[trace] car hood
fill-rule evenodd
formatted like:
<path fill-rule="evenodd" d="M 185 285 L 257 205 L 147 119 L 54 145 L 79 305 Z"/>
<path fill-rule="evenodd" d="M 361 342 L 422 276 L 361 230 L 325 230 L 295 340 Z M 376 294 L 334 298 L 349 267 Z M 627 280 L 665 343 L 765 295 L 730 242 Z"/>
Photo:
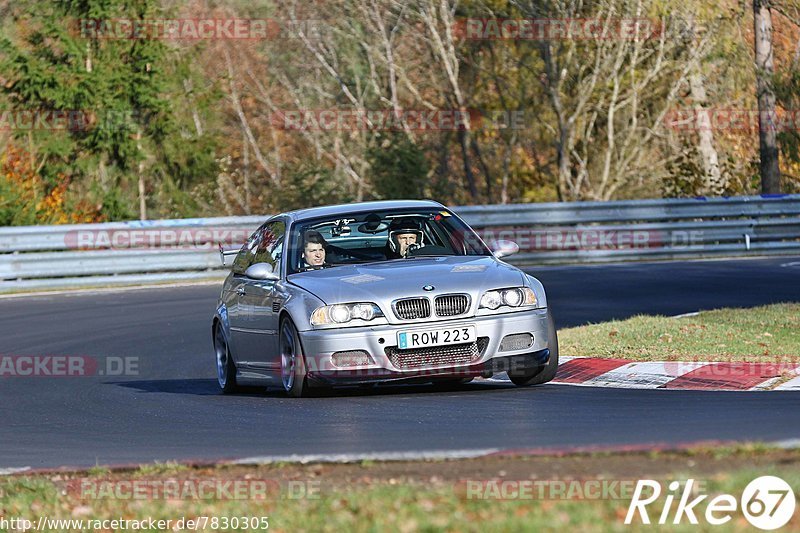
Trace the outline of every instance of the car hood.
<path fill-rule="evenodd" d="M 347 265 L 290 275 L 289 281 L 313 294 L 327 304 L 354 302 L 375 302 L 383 307 L 395 299 L 418 296 L 430 296 L 457 292 L 470 294 L 474 305 L 485 290 L 507 287 L 522 286 L 525 282 L 524 274 L 513 266 L 500 262 L 489 256 L 449 256 L 445 257 L 419 257 L 412 259 L 355 265 Z M 434 286 L 433 290 L 425 291 L 423 286 Z"/>

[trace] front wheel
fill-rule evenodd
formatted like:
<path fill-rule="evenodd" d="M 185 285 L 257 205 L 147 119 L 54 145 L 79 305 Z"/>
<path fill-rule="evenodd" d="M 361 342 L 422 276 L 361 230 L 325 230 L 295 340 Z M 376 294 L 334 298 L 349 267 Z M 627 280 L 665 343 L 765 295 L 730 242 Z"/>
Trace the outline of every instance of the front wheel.
<path fill-rule="evenodd" d="M 288 395 L 294 397 L 301 397 L 308 394 L 308 386 L 306 377 L 307 373 L 304 359 L 298 333 L 291 319 L 287 317 L 281 320 L 280 327 L 280 341 L 281 375 L 283 386 Z"/>
<path fill-rule="evenodd" d="M 552 314 L 548 312 L 547 324 L 548 334 L 548 342 L 550 353 L 548 363 L 544 366 L 531 369 L 523 369 L 519 371 L 509 371 L 508 374 L 511 381 L 518 386 L 528 386 L 541 384 L 549 382 L 555 377 L 558 367 L 559 352 L 557 335 Z"/>

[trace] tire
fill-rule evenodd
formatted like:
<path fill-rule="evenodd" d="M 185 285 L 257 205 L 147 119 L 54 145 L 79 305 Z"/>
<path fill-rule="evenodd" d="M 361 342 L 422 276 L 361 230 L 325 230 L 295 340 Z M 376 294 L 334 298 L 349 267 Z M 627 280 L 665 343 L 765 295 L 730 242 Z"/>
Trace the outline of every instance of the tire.
<path fill-rule="evenodd" d="M 229 394 L 241 390 L 236 381 L 236 376 L 237 370 L 232 358 L 229 345 L 224 335 L 221 324 L 217 323 L 214 332 L 214 344 L 218 384 L 221 390 L 225 394 Z"/>
<path fill-rule="evenodd" d="M 546 366 L 529 369 L 524 369 L 518 372 L 510 371 L 508 373 L 510 379 L 516 386 L 529 386 L 543 384 L 549 382 L 555 377 L 558 367 L 559 352 L 557 335 L 552 314 L 548 311 L 548 338 L 550 353 L 550 357 Z"/>
<path fill-rule="evenodd" d="M 306 365 L 298 333 L 291 319 L 284 317 L 280 323 L 280 342 L 281 378 L 285 391 L 289 396 L 298 398 L 309 395 Z"/>

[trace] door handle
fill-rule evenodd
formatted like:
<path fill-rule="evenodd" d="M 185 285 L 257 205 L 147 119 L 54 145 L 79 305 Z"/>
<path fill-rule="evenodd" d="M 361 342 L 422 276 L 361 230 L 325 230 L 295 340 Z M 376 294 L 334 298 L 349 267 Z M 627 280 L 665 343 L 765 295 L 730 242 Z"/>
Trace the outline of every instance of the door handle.
<path fill-rule="evenodd" d="M 236 293 L 241 296 L 244 296 L 246 293 L 245 288 L 241 287 L 239 287 L 236 289 Z"/>

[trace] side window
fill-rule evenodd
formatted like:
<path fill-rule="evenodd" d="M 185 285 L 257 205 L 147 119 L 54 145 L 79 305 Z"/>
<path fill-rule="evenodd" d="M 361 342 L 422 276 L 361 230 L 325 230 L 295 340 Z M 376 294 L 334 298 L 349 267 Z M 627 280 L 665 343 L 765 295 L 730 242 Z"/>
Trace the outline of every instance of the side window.
<path fill-rule="evenodd" d="M 264 226 L 261 237 L 257 245 L 252 263 L 267 263 L 273 265 L 273 271 L 277 271 L 279 267 L 285 236 L 285 224 L 281 221 L 277 221 Z"/>
<path fill-rule="evenodd" d="M 237 255 L 232 264 L 232 270 L 234 274 L 243 275 L 247 268 L 253 263 L 253 259 L 263 233 L 264 228 L 263 226 L 253 233 Z"/>

